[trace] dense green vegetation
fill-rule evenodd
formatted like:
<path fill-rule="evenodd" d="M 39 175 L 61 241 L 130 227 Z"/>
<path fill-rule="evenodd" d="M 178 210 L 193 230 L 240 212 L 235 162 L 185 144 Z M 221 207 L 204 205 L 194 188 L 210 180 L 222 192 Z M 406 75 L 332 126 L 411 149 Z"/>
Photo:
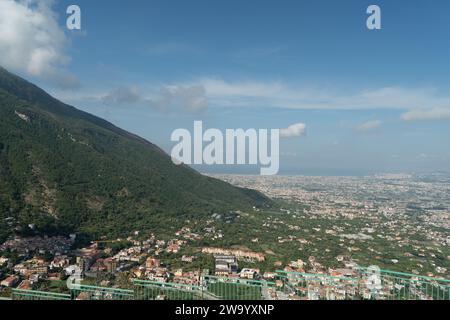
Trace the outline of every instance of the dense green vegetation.
<path fill-rule="evenodd" d="M 271 205 L 270 201 L 258 192 L 234 187 L 224 182 L 203 176 L 186 166 L 175 166 L 167 155 L 156 146 L 101 119 L 71 107 L 53 98 L 40 89 L 24 80 L 0 68 L 0 242 L 14 231 L 22 233 L 64 234 L 78 232 L 93 238 L 129 235 L 134 230 L 162 230 L 170 226 L 171 221 L 198 218 L 217 212 Z"/>

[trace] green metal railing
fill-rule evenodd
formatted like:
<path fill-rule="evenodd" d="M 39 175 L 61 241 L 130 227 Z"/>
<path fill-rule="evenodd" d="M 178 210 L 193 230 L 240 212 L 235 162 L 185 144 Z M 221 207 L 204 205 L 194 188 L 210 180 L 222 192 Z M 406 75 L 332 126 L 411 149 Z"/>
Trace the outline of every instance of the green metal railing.
<path fill-rule="evenodd" d="M 160 282 L 147 280 L 133 279 L 133 290 L 84 285 L 80 285 L 70 290 L 70 294 L 55 293 L 30 290 L 13 289 L 11 297 L 14 300 L 275 300 L 349 300 L 353 299 L 394 300 L 450 300 L 450 280 L 434 278 L 392 271 L 368 268 L 355 269 L 356 277 L 338 277 L 327 275 L 280 271 L 276 271 L 276 282 L 261 280 L 242 279 L 237 277 L 202 276 L 195 285 L 170 282 Z"/>
<path fill-rule="evenodd" d="M 270 299 L 272 294 L 275 290 L 275 283 L 265 281 L 247 280 L 236 278 L 230 278 L 209 276 L 201 277 L 200 285 L 192 285 L 176 283 L 159 282 L 144 280 L 134 279 L 133 283 L 135 287 L 135 299 L 142 300 L 261 300 Z"/>
<path fill-rule="evenodd" d="M 71 295 L 69 294 L 64 294 L 31 290 L 14 289 L 12 290 L 12 294 L 11 296 L 12 300 L 71 300 Z"/>
<path fill-rule="evenodd" d="M 277 295 L 279 299 L 329 300 L 351 300 L 355 299 L 376 300 L 450 300 L 450 280 L 427 277 L 404 273 L 378 269 L 359 268 L 355 278 L 343 277 L 337 277 L 326 275 L 299 273 L 293 272 L 277 271 L 277 279 L 281 281 L 281 286 L 278 288 Z"/>
<path fill-rule="evenodd" d="M 301 273 L 296 272 L 276 271 L 277 279 L 281 281 L 277 293 L 277 298 L 283 300 L 351 300 L 356 298 L 358 293 L 358 279 L 346 277 L 338 277 L 326 275 Z"/>
<path fill-rule="evenodd" d="M 85 285 L 80 285 L 75 288 L 71 290 L 71 298 L 74 300 L 134 300 L 134 291 L 132 290 L 121 289 L 117 288 L 101 287 Z"/>
<path fill-rule="evenodd" d="M 358 269 L 359 285 L 359 290 L 360 294 L 363 299 L 392 300 L 450 300 L 450 280 L 434 278 L 405 273 L 379 269 L 377 270 L 363 268 Z"/>
<path fill-rule="evenodd" d="M 134 291 L 134 298 L 137 300 L 204 300 L 203 290 L 200 286 L 184 284 L 159 282 L 146 280 L 133 279 Z"/>
<path fill-rule="evenodd" d="M 221 300 L 272 300 L 272 294 L 275 290 L 275 283 L 262 280 L 256 280 L 209 276 L 205 276 L 203 280 L 203 285 L 206 289 L 208 293 L 216 297 Z"/>

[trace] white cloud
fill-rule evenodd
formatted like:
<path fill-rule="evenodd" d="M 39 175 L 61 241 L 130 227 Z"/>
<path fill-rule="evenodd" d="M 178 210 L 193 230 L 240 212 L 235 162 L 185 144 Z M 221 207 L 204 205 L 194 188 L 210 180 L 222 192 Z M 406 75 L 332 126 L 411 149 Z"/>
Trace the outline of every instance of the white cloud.
<path fill-rule="evenodd" d="M 306 125 L 303 123 L 297 123 L 292 125 L 291 124 L 288 128 L 282 129 L 280 131 L 280 136 L 284 138 L 297 137 L 301 137 L 305 135 L 305 133 Z"/>
<path fill-rule="evenodd" d="M 108 93 L 101 98 L 102 102 L 105 104 L 123 105 L 126 104 L 134 104 L 140 101 L 141 97 L 137 88 L 135 87 L 121 87 L 113 90 Z"/>
<path fill-rule="evenodd" d="M 167 86 L 160 89 L 159 93 L 155 97 L 147 99 L 146 100 L 149 105 L 160 112 L 165 112 L 169 113 L 174 112 L 184 112 L 197 114 L 206 112 L 208 105 L 208 100 L 205 95 L 205 90 L 203 86 Z"/>
<path fill-rule="evenodd" d="M 210 78 L 202 78 L 192 81 L 161 85 L 147 84 L 139 84 L 144 93 L 138 102 L 144 103 L 161 112 L 174 112 L 203 113 L 210 107 L 249 107 L 253 108 L 266 107 L 294 109 L 329 110 L 361 110 L 384 109 L 395 109 L 404 113 L 402 118 L 409 121 L 426 119 L 433 120 L 450 118 L 450 96 L 442 95 L 437 89 L 429 88 L 417 88 L 385 87 L 376 89 L 347 92 L 325 88 L 315 89 L 300 86 L 288 85 L 282 82 L 236 81 L 227 81 Z M 376 120 L 360 125 L 357 129 L 364 131 L 374 129 L 382 124 Z M 89 95 L 107 98 L 113 92 L 92 94 Z"/>
<path fill-rule="evenodd" d="M 372 109 L 425 110 L 432 106 L 436 107 L 450 105 L 450 96 L 440 95 L 436 88 L 406 88 L 397 86 L 385 87 L 348 92 L 342 90 L 325 88 L 316 88 L 293 85 L 289 85 L 280 81 L 272 82 L 246 81 L 227 81 L 211 78 L 203 78 L 189 84 L 194 85 L 201 85 L 205 88 L 206 94 L 212 105 L 227 107 L 253 107 L 264 106 L 295 109 L 320 109 L 351 110 Z"/>
<path fill-rule="evenodd" d="M 209 105 L 209 101 L 205 94 L 205 89 L 201 86 L 167 85 L 169 86 L 155 87 L 122 86 L 106 92 L 98 92 L 93 91 L 89 92 L 56 90 L 51 91 L 53 95 L 64 101 L 78 105 L 89 104 L 96 104 L 101 103 L 108 106 L 120 107 L 131 106 L 129 105 L 151 108 L 162 113 L 169 113 L 202 114 L 206 112 Z"/>
<path fill-rule="evenodd" d="M 56 15 L 52 8 L 54 0 L 0 0 L 0 64 L 4 67 L 13 71 L 26 73 L 33 76 L 40 77 L 53 81 L 63 87 L 72 87 L 78 85 L 77 79 L 63 70 L 63 67 L 67 65 L 70 61 L 70 57 L 66 54 L 66 48 L 68 41 L 65 34 L 58 24 Z"/>
<path fill-rule="evenodd" d="M 431 120 L 450 120 L 450 109 L 448 108 L 432 108 L 434 109 L 424 110 L 414 110 L 407 112 L 402 115 L 402 119 L 406 121 L 410 121 Z"/>
<path fill-rule="evenodd" d="M 382 122 L 378 120 L 372 120 L 361 124 L 357 127 L 357 130 L 363 132 L 370 131 L 378 128 L 381 126 Z"/>

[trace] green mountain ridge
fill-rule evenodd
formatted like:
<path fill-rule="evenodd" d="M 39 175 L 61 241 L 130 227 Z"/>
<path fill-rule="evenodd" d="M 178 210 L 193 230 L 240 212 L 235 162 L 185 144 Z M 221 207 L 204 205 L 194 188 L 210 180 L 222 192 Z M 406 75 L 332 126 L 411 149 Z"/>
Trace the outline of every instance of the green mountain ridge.
<path fill-rule="evenodd" d="M 272 201 L 256 191 L 238 188 L 219 180 L 204 176 L 187 166 L 175 166 L 165 152 L 155 145 L 104 120 L 58 101 L 36 86 L 0 67 L 0 240 L 11 234 L 14 228 L 20 232 L 27 232 L 30 224 L 35 225 L 34 229 L 45 234 L 56 234 L 74 232 L 84 233 L 92 237 L 104 235 L 124 235 L 135 230 L 155 230 L 167 228 L 173 223 L 189 219 L 200 219 L 215 213 L 272 205 Z"/>

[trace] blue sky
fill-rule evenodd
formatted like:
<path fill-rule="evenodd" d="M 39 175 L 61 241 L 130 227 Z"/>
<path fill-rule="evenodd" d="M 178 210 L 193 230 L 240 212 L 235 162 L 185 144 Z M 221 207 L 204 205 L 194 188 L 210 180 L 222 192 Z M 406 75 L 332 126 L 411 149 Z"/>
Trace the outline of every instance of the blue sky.
<path fill-rule="evenodd" d="M 29 30 L 33 27 L 57 40 L 44 42 L 53 51 L 33 66 L 19 61 L 13 48 L 19 46 L 17 41 L 0 40 L 1 64 L 35 82 L 62 100 L 111 121 L 156 143 L 169 152 L 173 145 L 169 135 L 176 128 L 192 128 L 194 120 L 203 120 L 206 127 L 227 128 L 286 128 L 295 123 L 305 123 L 306 136 L 286 138 L 281 141 L 281 174 L 362 174 L 382 172 L 450 170 L 450 62 L 450 40 L 450 3 L 446 1 L 371 1 L 357 0 L 335 1 L 217 1 L 192 0 L 132 1 L 44 1 L 38 6 L 16 2 L 4 10 L 16 11 L 24 9 L 32 17 L 39 14 L 51 18 L 43 22 L 31 22 L 18 15 L 16 20 L 3 16 L 6 23 L 25 25 L 19 30 Z M 82 31 L 65 30 L 65 10 L 70 3 L 80 5 L 82 14 Z M 372 4 L 380 5 L 382 14 L 382 30 L 371 31 L 366 28 L 366 8 Z M 17 32 L 16 37 L 27 40 L 23 52 L 32 52 L 44 43 L 32 32 Z M 252 172 L 249 168 L 199 168 L 207 171 Z M 28 64 L 31 58 L 23 56 Z"/>

